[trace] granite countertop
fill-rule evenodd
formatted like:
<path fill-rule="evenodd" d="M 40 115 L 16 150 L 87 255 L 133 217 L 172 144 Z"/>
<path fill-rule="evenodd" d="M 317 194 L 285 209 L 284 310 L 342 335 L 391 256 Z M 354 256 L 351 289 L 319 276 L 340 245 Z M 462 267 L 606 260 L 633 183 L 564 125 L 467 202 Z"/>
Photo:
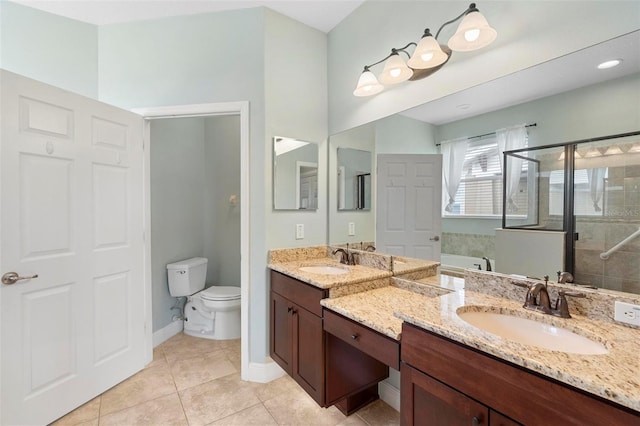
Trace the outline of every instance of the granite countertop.
<path fill-rule="evenodd" d="M 395 340 L 400 340 L 403 321 L 394 315 L 394 309 L 401 305 L 422 306 L 427 298 L 439 296 L 448 293 L 448 291 L 429 285 L 397 279 L 393 279 L 393 284 L 388 286 L 346 296 L 321 300 L 321 305 Z"/>
<path fill-rule="evenodd" d="M 574 314 L 570 320 L 524 310 L 521 302 L 465 290 L 461 290 L 440 297 L 423 299 L 422 303 L 398 304 L 393 315 L 404 321 L 539 373 L 635 410 L 640 410 L 640 349 L 639 330 L 609 322 L 598 321 Z M 456 310 L 463 306 L 470 311 L 486 311 L 516 315 L 564 328 L 605 344 L 610 353 L 601 355 L 580 355 L 548 350 L 507 340 L 470 325 L 458 317 Z"/>
<path fill-rule="evenodd" d="M 421 272 L 426 275 L 432 276 L 436 275 L 437 267 L 440 266 L 440 262 L 405 257 L 393 256 L 393 269 L 394 275 L 403 275 L 417 272 Z"/>
<path fill-rule="evenodd" d="M 479 350 L 630 408 L 640 411 L 640 342 L 637 329 L 599 320 L 590 319 L 572 312 L 573 318 L 565 319 L 524 310 L 520 301 L 464 289 L 464 279 L 443 275 L 423 279 L 420 283 L 393 277 L 389 286 L 333 299 L 322 299 L 321 305 L 396 340 L 401 340 L 401 328 L 404 321 Z M 485 311 L 508 314 L 530 319 L 564 328 L 604 344 L 610 353 L 602 355 L 590 355 L 570 354 L 517 343 L 486 332 L 463 321 L 457 314 L 457 309 L 463 307 L 468 311 Z"/>
<path fill-rule="evenodd" d="M 273 262 L 267 266 L 272 270 L 277 271 L 319 288 L 324 289 L 329 289 L 342 286 L 391 277 L 392 273 L 388 270 L 372 268 L 359 265 L 345 265 L 330 257 L 301 260 L 297 260 L 286 262 Z M 347 269 L 348 273 L 336 275 L 334 274 L 321 274 L 302 271 L 300 268 L 306 266 L 323 266 L 327 265 Z"/>

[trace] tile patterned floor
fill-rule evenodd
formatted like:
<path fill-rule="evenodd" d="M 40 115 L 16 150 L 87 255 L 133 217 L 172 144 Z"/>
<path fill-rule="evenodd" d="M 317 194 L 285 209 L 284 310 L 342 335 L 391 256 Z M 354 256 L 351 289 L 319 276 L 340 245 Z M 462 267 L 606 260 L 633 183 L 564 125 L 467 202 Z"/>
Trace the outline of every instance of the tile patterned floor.
<path fill-rule="evenodd" d="M 376 425 L 399 425 L 399 413 L 380 400 L 347 417 L 334 407 L 326 409 L 319 407 L 290 377 L 286 376 L 266 384 L 251 383 L 240 380 L 240 340 L 216 341 L 191 337 L 180 333 L 154 349 L 153 361 L 143 370 L 55 422 L 54 426 L 77 425 L 105 426 L 110 425 L 235 425 Z"/>

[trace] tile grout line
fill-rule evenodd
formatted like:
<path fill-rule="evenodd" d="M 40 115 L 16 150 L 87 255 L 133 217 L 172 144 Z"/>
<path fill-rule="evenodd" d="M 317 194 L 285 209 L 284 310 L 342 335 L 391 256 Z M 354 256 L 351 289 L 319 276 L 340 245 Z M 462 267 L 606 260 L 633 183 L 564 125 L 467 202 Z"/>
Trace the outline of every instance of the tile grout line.
<path fill-rule="evenodd" d="M 176 393 L 181 407 L 184 418 L 188 426 L 191 424 L 187 415 L 182 398 L 178 389 L 177 386 L 173 372 L 169 363 L 165 352 L 163 348 L 161 349 L 162 351 L 163 357 L 168 368 L 173 382 L 174 388 L 176 389 Z"/>

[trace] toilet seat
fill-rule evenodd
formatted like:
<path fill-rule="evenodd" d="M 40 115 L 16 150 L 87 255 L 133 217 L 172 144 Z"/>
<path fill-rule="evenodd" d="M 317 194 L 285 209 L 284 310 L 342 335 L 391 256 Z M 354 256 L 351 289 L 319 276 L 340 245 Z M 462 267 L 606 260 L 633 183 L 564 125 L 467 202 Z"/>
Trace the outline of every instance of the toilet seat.
<path fill-rule="evenodd" d="M 230 286 L 212 286 L 198 293 L 201 299 L 205 300 L 214 301 L 224 301 L 235 300 L 240 299 L 240 287 Z"/>

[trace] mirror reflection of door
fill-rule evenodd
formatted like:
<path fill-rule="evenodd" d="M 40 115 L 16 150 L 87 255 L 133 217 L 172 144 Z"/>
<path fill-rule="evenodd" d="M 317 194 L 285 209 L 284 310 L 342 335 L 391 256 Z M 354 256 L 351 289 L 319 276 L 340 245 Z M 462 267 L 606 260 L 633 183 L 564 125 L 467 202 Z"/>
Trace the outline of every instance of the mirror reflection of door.
<path fill-rule="evenodd" d="M 377 251 L 382 253 L 436 261 L 440 261 L 441 251 L 441 224 L 442 158 L 441 154 L 378 154 L 377 159 L 376 243 Z"/>
<path fill-rule="evenodd" d="M 274 210 L 317 210 L 318 206 L 318 144 L 286 137 L 273 137 L 273 202 Z"/>
<path fill-rule="evenodd" d="M 317 163 L 301 162 L 297 162 L 296 174 L 297 190 L 296 188 L 297 209 L 317 209 L 318 205 L 317 182 L 318 184 L 318 168 Z"/>
<path fill-rule="evenodd" d="M 338 147 L 337 152 L 338 180 L 338 210 L 371 210 L 371 183 L 372 155 L 370 151 L 348 148 Z"/>

